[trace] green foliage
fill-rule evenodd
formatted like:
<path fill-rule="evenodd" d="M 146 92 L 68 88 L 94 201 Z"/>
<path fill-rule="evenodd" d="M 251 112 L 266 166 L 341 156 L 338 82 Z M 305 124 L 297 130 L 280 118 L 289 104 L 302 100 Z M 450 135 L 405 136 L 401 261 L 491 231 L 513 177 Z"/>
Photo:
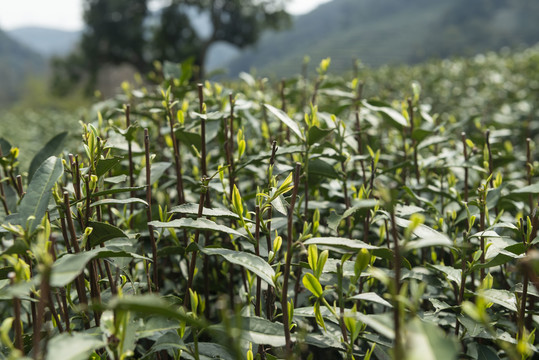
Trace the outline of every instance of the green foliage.
<path fill-rule="evenodd" d="M 537 48 L 513 55 L 490 55 L 407 68 L 390 68 L 361 73 L 365 98 L 358 96 L 359 80 L 330 75 L 331 61 L 324 60 L 314 81 L 297 77 L 283 82 L 281 93 L 245 74 L 241 83 L 204 83 L 195 91 L 187 81 L 171 77 L 157 87 L 140 90 L 124 86 L 125 94 L 101 103 L 82 127 L 82 142 L 77 148 L 61 151 L 56 144 L 67 136 L 62 132 L 43 146 L 30 167 L 21 165 L 18 156 L 27 150 L 14 147 L 15 141 L 1 140 L 0 179 L 0 299 L 2 358 L 20 358 L 26 354 L 46 359 L 58 356 L 69 359 L 186 358 L 310 358 L 323 353 L 326 359 L 432 359 L 483 358 L 530 359 L 537 354 L 536 327 L 537 268 L 536 157 L 534 142 L 539 130 L 534 124 L 536 89 L 528 85 L 537 81 Z"/>

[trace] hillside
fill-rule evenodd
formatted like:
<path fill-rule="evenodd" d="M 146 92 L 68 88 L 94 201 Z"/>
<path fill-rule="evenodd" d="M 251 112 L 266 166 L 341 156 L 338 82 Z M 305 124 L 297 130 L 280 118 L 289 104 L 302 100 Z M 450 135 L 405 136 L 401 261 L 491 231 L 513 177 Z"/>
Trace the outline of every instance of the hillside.
<path fill-rule="evenodd" d="M 516 47 L 522 44 L 531 45 L 539 41 L 539 25 L 532 17 L 539 12 L 539 3 L 525 0 L 476 0 L 471 6 L 469 1 L 417 0 L 334 0 L 329 3 L 322 5 L 310 13 L 296 18 L 291 29 L 278 33 L 267 34 L 257 46 L 243 53 L 230 63 L 230 75 L 256 68 L 264 74 L 290 75 L 299 71 L 304 56 L 309 55 L 315 65 L 324 57 L 332 56 L 332 70 L 341 71 L 350 69 L 355 58 L 370 66 L 379 66 L 384 64 L 417 63 L 433 57 L 445 57 L 459 55 L 470 55 L 487 50 L 497 50 L 504 46 Z"/>
<path fill-rule="evenodd" d="M 78 40 L 80 39 L 81 33 L 80 31 L 68 31 L 48 28 L 36 27 L 23 27 L 8 31 L 9 36 L 44 56 L 49 57 L 53 55 L 57 55 L 61 56 L 66 55 L 72 50 Z"/>
<path fill-rule="evenodd" d="M 17 99 L 21 93 L 25 82 L 29 75 L 36 75 L 43 74 L 46 69 L 46 60 L 38 54 L 14 40 L 0 29 L 0 79 L 2 79 L 2 85 L 0 88 L 0 105 L 8 103 Z"/>

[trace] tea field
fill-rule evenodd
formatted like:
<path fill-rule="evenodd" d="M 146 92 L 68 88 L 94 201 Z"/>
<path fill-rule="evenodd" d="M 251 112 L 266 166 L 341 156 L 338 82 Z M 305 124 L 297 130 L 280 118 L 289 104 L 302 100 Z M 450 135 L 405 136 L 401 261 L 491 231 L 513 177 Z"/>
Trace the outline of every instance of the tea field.
<path fill-rule="evenodd" d="M 55 133 L 27 164 L 18 160 L 33 147 L 12 129 L 13 138 L 1 138 L 0 187 L 0 315 L 1 359 L 71 359 L 531 359 L 538 356 L 537 339 L 539 283 L 537 145 L 538 140 L 539 52 L 537 47 L 517 53 L 490 53 L 472 58 L 435 61 L 413 67 L 356 68 L 350 75 L 332 75 L 330 58 L 320 62 L 316 71 L 275 82 L 244 73 L 234 82 L 191 84 L 189 66 L 157 64 L 150 85 L 123 83 L 121 95 L 96 104 L 81 123 L 78 146 L 70 145 L 68 132 Z"/>

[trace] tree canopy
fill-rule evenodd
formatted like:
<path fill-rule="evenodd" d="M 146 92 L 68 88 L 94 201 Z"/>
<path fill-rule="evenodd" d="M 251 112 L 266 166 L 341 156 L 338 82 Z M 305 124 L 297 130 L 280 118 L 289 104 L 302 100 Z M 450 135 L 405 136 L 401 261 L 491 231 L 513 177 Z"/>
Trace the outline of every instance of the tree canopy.
<path fill-rule="evenodd" d="M 78 51 L 65 59 L 56 59 L 53 64 L 55 69 L 54 85 L 61 88 L 66 88 L 68 83 L 79 80 L 83 73 L 88 73 L 89 87 L 93 86 L 100 67 L 109 64 L 132 64 L 138 71 L 145 72 L 149 70 L 154 60 L 181 62 L 191 58 L 198 69 L 196 76 L 200 79 L 204 77 L 204 65 L 210 46 L 217 42 L 225 42 L 241 48 L 254 44 L 265 29 L 278 29 L 290 24 L 290 18 L 284 7 L 285 0 L 170 0 L 154 12 L 149 11 L 149 0 L 84 0 L 84 10 L 85 30 Z"/>

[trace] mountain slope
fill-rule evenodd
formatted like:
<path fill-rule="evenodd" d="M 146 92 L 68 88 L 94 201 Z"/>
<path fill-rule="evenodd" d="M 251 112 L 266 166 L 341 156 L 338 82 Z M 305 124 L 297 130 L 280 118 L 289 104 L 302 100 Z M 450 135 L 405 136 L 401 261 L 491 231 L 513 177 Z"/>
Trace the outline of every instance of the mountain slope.
<path fill-rule="evenodd" d="M 479 51 L 496 50 L 503 46 L 530 45 L 539 41 L 539 27 L 532 17 L 539 12 L 538 2 L 523 0 L 457 0 L 453 1 L 437 0 L 335 0 L 329 3 L 322 5 L 310 13 L 296 18 L 291 30 L 266 35 L 259 44 L 232 61 L 229 74 L 233 75 L 241 71 L 248 71 L 255 66 L 261 74 L 290 75 L 299 72 L 304 55 L 310 55 L 313 68 L 322 58 L 331 57 L 333 71 L 344 71 L 352 68 L 352 62 L 357 59 L 370 66 L 401 63 L 416 63 L 431 57 L 445 57 L 455 55 L 469 55 Z"/>
<path fill-rule="evenodd" d="M 26 79 L 30 76 L 39 75 L 44 73 L 46 69 L 46 61 L 38 54 L 32 51 L 11 38 L 4 32 L 0 29 L 0 79 L 2 79 L 2 85 L 0 88 L 0 104 L 6 104 L 15 100 L 20 96 Z"/>
<path fill-rule="evenodd" d="M 23 27 L 7 31 L 9 36 L 44 56 L 49 57 L 53 55 L 57 55 L 61 56 L 66 55 L 72 50 L 81 37 L 81 31 L 68 31 L 48 28 L 36 27 Z"/>

